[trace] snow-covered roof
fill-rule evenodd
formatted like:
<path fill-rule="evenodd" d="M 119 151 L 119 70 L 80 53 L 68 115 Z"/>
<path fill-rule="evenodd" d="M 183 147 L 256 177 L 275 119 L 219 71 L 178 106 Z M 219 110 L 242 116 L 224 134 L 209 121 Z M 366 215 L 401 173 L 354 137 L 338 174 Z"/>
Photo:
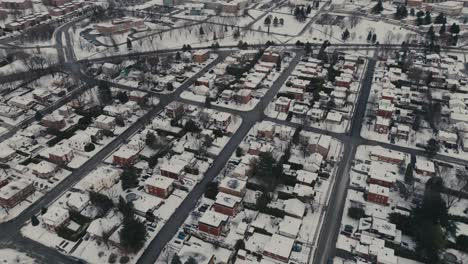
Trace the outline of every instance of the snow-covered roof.
<path fill-rule="evenodd" d="M 214 211 L 209 210 L 208 212 L 207 210 L 199 220 L 199 223 L 202 223 L 210 226 L 217 227 L 218 227 L 228 220 L 228 216 Z"/>
<path fill-rule="evenodd" d="M 274 234 L 269 241 L 265 246 L 264 251 L 268 252 L 286 259 L 289 259 L 294 243 L 294 239 L 293 239 L 283 236 L 276 234 Z"/>
<path fill-rule="evenodd" d="M 216 197 L 216 204 L 221 205 L 226 207 L 231 208 L 235 207 L 236 204 L 240 203 L 242 199 L 239 197 L 221 192 L 219 192 Z"/>
<path fill-rule="evenodd" d="M 288 216 L 285 216 L 284 218 L 279 225 L 279 233 L 286 236 L 293 238 L 297 237 L 298 234 L 301 226 L 303 222 L 299 219 Z"/>
<path fill-rule="evenodd" d="M 302 218 L 305 212 L 305 204 L 299 200 L 295 198 L 291 199 L 289 199 L 284 201 L 284 211 L 289 214 L 292 215 Z"/>
<path fill-rule="evenodd" d="M 159 175 L 154 175 L 156 176 L 149 177 L 144 183 L 145 185 L 149 185 L 160 188 L 165 189 L 169 188 L 174 183 L 174 179 L 166 177 Z"/>

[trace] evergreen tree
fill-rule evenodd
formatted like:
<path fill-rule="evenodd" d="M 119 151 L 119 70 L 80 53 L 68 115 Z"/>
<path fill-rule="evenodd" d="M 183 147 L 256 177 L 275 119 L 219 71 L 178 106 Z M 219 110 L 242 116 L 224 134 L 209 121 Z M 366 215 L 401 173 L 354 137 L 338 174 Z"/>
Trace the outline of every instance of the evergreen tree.
<path fill-rule="evenodd" d="M 350 34 L 348 30 L 349 29 L 345 29 L 345 30 L 342 34 L 342 40 L 345 41 L 349 38 Z"/>
<path fill-rule="evenodd" d="M 184 264 L 198 264 L 197 260 L 192 256 L 190 256 L 186 261 Z"/>
<path fill-rule="evenodd" d="M 427 38 L 432 42 L 434 41 L 435 37 L 434 27 L 431 25 L 427 33 Z"/>
<path fill-rule="evenodd" d="M 379 14 L 384 10 L 382 0 L 378 0 L 377 4 L 372 8 L 372 13 L 377 14 Z"/>
<path fill-rule="evenodd" d="M 213 40 L 217 40 L 217 37 L 216 32 L 213 32 Z"/>
<path fill-rule="evenodd" d="M 372 43 L 376 43 L 377 39 L 377 35 L 374 33 L 372 37 Z"/>
<path fill-rule="evenodd" d="M 431 13 L 428 11 L 426 11 L 424 19 L 424 24 L 427 25 L 431 24 L 432 22 Z"/>
<path fill-rule="evenodd" d="M 278 26 L 279 19 L 278 21 L 278 19 L 275 15 L 273 22 L 273 24 L 275 27 Z"/>
<path fill-rule="evenodd" d="M 182 264 L 180 257 L 175 253 L 174 254 L 170 264 Z"/>
<path fill-rule="evenodd" d="M 372 32 L 369 31 L 367 38 L 367 41 L 370 42 L 371 42 L 372 38 Z"/>
<path fill-rule="evenodd" d="M 119 234 L 122 246 L 130 253 L 135 253 L 139 251 L 143 246 L 146 240 L 147 232 L 145 224 L 138 220 L 139 219 L 130 218 L 128 219 L 124 219 L 123 226 Z"/>
<path fill-rule="evenodd" d="M 128 190 L 126 189 L 137 187 L 138 185 L 138 175 L 135 168 L 133 167 L 126 167 L 122 173 L 120 177 L 122 188 L 124 190 Z"/>
<path fill-rule="evenodd" d="M 98 85 L 98 96 L 99 100 L 102 105 L 107 105 L 111 103 L 112 101 L 112 95 L 108 83 L 104 81 L 100 81 Z"/>
<path fill-rule="evenodd" d="M 453 34 L 459 34 L 460 30 L 459 24 L 458 26 L 456 23 L 453 23 L 450 29 L 450 33 Z"/>
<path fill-rule="evenodd" d="M 116 96 L 119 101 L 123 104 L 128 102 L 129 100 L 127 93 L 123 91 L 120 92 L 116 95 L 118 96 Z"/>
<path fill-rule="evenodd" d="M 306 14 L 309 15 L 310 14 L 312 9 L 311 5 L 308 5 L 307 7 Z"/>
<path fill-rule="evenodd" d="M 446 23 L 446 19 L 443 13 L 440 13 L 434 20 L 434 24 L 444 24 Z"/>
<path fill-rule="evenodd" d="M 264 21 L 264 24 L 268 26 L 271 24 L 271 20 L 270 16 L 267 16 Z"/>
<path fill-rule="evenodd" d="M 175 59 L 176 61 L 180 61 L 181 59 L 181 54 L 178 50 L 175 55 Z"/>
<path fill-rule="evenodd" d="M 199 31 L 199 35 L 204 35 L 205 34 L 204 30 L 202 26 L 200 26 Z"/>
<path fill-rule="evenodd" d="M 446 25 L 447 24 L 443 23 L 439 31 L 439 33 L 441 36 L 445 34 L 446 32 Z"/>
<path fill-rule="evenodd" d="M 127 48 L 128 50 L 132 50 L 132 42 L 130 38 L 127 38 Z"/>
<path fill-rule="evenodd" d="M 31 218 L 31 222 L 32 226 L 37 226 L 39 225 L 39 221 L 36 215 L 32 215 Z"/>
<path fill-rule="evenodd" d="M 411 16 L 415 16 L 415 9 L 413 8 L 410 9 L 410 14 Z"/>
<path fill-rule="evenodd" d="M 41 112 L 37 111 L 36 110 L 35 115 L 34 117 L 36 121 L 40 121 L 43 117 L 43 114 Z"/>

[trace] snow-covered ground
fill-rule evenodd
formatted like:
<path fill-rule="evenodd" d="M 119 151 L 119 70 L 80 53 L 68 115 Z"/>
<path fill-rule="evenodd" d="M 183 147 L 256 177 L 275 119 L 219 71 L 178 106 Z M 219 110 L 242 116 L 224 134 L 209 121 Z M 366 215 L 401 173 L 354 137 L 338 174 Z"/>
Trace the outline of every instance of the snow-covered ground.
<path fill-rule="evenodd" d="M 0 263 L 9 264 L 15 264 L 13 263 L 20 264 L 34 264 L 37 262 L 32 258 L 30 257 L 26 254 L 12 249 L 4 248 L 5 249 L 0 249 Z"/>

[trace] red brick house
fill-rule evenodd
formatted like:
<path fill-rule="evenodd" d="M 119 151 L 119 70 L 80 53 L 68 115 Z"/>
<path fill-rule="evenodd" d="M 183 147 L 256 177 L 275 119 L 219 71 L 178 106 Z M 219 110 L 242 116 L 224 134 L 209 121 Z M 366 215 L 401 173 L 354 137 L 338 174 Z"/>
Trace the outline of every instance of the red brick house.
<path fill-rule="evenodd" d="M 288 112 L 291 104 L 291 99 L 284 97 L 280 97 L 276 100 L 275 105 L 275 111 L 279 112 L 286 113 Z"/>
<path fill-rule="evenodd" d="M 385 149 L 381 147 L 376 147 L 371 150 L 370 156 L 371 158 L 379 161 L 383 161 L 388 163 L 399 164 L 404 161 L 405 157 L 403 153 L 386 149 Z"/>
<path fill-rule="evenodd" d="M 368 201 L 383 205 L 389 205 L 389 188 L 381 186 L 375 184 L 371 184 L 368 189 L 367 194 L 367 199 Z"/>
<path fill-rule="evenodd" d="M 219 213 L 230 216 L 235 216 L 240 210 L 240 204 L 242 200 L 240 197 L 227 194 L 223 192 L 219 192 L 217 195 L 216 200 L 213 206 L 214 211 L 218 212 Z"/>
<path fill-rule="evenodd" d="M 229 217 L 229 216 L 210 210 L 205 212 L 203 216 L 199 219 L 198 224 L 198 230 L 205 233 L 216 237 L 221 235 L 224 230 Z"/>
<path fill-rule="evenodd" d="M 381 134 L 387 134 L 389 130 L 390 126 L 390 119 L 381 117 L 382 116 L 377 116 L 376 122 L 375 124 L 374 131 Z"/>
<path fill-rule="evenodd" d="M 113 154 L 113 163 L 117 165 L 124 166 L 133 165 L 136 161 L 138 157 L 139 151 L 135 149 L 132 149 L 126 146 L 122 146 L 120 149 Z"/>
<path fill-rule="evenodd" d="M 43 126 L 48 128 L 60 130 L 64 128 L 65 128 L 66 124 L 65 118 L 57 114 L 52 114 L 44 117 L 41 121 L 41 122 Z"/>
<path fill-rule="evenodd" d="M 243 197 L 245 195 L 246 191 L 246 182 L 242 180 L 237 179 L 237 178 L 230 177 L 226 177 L 221 180 L 221 181 L 218 187 L 218 191 L 221 192 L 239 197 Z"/>
<path fill-rule="evenodd" d="M 3 177 L 1 178 L 0 179 L 0 188 L 1 188 L 9 183 L 8 179 L 7 177 Z"/>
<path fill-rule="evenodd" d="M 166 109 L 166 115 L 170 118 L 177 118 L 184 114 L 185 110 L 184 106 L 182 103 L 176 102 L 174 102 L 166 106 L 165 111 Z"/>
<path fill-rule="evenodd" d="M 350 87 L 352 81 L 351 78 L 347 77 L 343 77 L 340 76 L 336 77 L 335 82 L 336 86 L 348 88 Z"/>
<path fill-rule="evenodd" d="M 236 101 L 240 104 L 245 104 L 249 103 L 251 99 L 251 95 L 252 91 L 249 89 L 240 89 L 236 94 Z"/>
<path fill-rule="evenodd" d="M 201 63 L 202 63 L 208 60 L 210 52 L 206 50 L 198 50 L 200 51 L 196 51 L 193 55 L 193 58 L 194 62 Z"/>
<path fill-rule="evenodd" d="M 171 178 L 177 180 L 179 180 L 182 175 L 183 175 L 184 169 L 186 164 L 181 163 L 183 162 L 173 162 L 169 161 L 171 162 L 165 163 L 160 167 L 160 174 L 163 176 Z"/>
<path fill-rule="evenodd" d="M 161 198 L 165 199 L 170 196 L 174 188 L 173 186 L 174 180 L 171 178 L 166 177 L 157 175 L 159 176 L 154 176 L 149 178 L 144 182 L 145 186 L 145 191 L 150 194 L 158 197 Z"/>
<path fill-rule="evenodd" d="M 25 200 L 29 196 L 35 192 L 35 187 L 34 189 L 33 183 L 24 181 L 15 181 L 8 183 L 0 189 L 0 206 L 7 208 L 13 208 L 19 203 Z"/>
<path fill-rule="evenodd" d="M 395 111 L 395 107 L 391 101 L 390 100 L 382 99 L 384 100 L 380 100 L 379 105 L 378 103 L 377 116 L 378 116 L 389 119 L 392 118 L 393 115 Z"/>

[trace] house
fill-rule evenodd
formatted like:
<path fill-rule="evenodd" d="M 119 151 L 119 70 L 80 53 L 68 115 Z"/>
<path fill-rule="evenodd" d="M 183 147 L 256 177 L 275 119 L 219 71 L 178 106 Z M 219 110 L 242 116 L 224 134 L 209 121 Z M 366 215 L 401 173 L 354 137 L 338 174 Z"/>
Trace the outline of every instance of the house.
<path fill-rule="evenodd" d="M 250 102 L 252 95 L 252 91 L 249 89 L 240 89 L 236 94 L 236 102 L 240 104 L 246 104 Z"/>
<path fill-rule="evenodd" d="M 161 165 L 160 170 L 160 174 L 163 176 L 171 178 L 177 180 L 183 175 L 184 169 L 187 164 L 187 163 L 177 159 L 171 159 L 170 161 Z"/>
<path fill-rule="evenodd" d="M 74 158 L 74 154 L 73 150 L 66 146 L 62 145 L 55 145 L 55 146 L 49 149 L 49 154 L 48 158 L 50 161 L 54 163 L 63 165 L 67 164 Z"/>
<path fill-rule="evenodd" d="M 229 216 L 216 212 L 217 211 L 207 210 L 203 215 L 198 221 L 198 230 L 205 233 L 216 237 L 221 235 L 225 229 Z"/>
<path fill-rule="evenodd" d="M 45 178 L 43 179 L 49 178 L 53 176 L 57 170 L 56 166 L 49 162 L 45 161 L 42 161 L 36 164 L 32 164 L 31 168 L 33 174 L 40 178 Z"/>
<path fill-rule="evenodd" d="M 389 119 L 392 118 L 393 115 L 395 111 L 395 107 L 393 103 L 389 100 L 385 99 L 381 99 L 378 104 L 377 115 L 378 116 Z"/>
<path fill-rule="evenodd" d="M 181 117 L 185 112 L 185 108 L 183 104 L 178 102 L 173 102 L 166 106 L 165 110 L 166 114 L 169 118 L 176 119 Z"/>
<path fill-rule="evenodd" d="M 148 94 L 146 92 L 138 91 L 131 91 L 129 94 L 129 100 L 131 101 L 138 102 L 136 103 L 140 104 L 144 103 L 147 99 Z"/>
<path fill-rule="evenodd" d="M 296 198 L 292 198 L 292 199 L 285 200 L 283 204 L 283 210 L 286 214 L 287 215 L 297 218 L 302 219 L 306 211 L 306 208 L 304 203 Z"/>
<path fill-rule="evenodd" d="M 55 232 L 56 228 L 64 224 L 69 221 L 70 216 L 69 211 L 61 207 L 54 205 L 53 205 L 48 208 L 46 213 L 39 216 L 39 218 L 42 222 L 42 224 L 47 230 Z"/>
<path fill-rule="evenodd" d="M 415 167 L 415 172 L 419 173 L 418 174 L 431 177 L 436 175 L 436 171 L 434 162 L 433 161 L 421 158 L 417 158 L 416 160 Z"/>
<path fill-rule="evenodd" d="M 10 147 L 5 143 L 0 143 L 0 162 L 6 163 L 7 162 L 15 155 L 16 151 Z"/>
<path fill-rule="evenodd" d="M 177 253 L 182 263 L 186 263 L 189 258 L 194 258 L 197 264 L 226 264 L 230 263 L 232 252 L 231 250 L 221 247 L 219 247 L 211 243 L 205 241 L 195 236 L 190 236 L 187 241 L 184 242 L 182 247 Z"/>
<path fill-rule="evenodd" d="M 374 184 L 370 184 L 367 191 L 367 200 L 375 203 L 385 205 L 389 205 L 389 192 L 390 194 L 389 188 Z"/>
<path fill-rule="evenodd" d="M 377 116 L 375 125 L 374 130 L 376 132 L 382 134 L 386 134 L 389 132 L 390 124 L 391 119 L 380 117 L 382 116 Z"/>
<path fill-rule="evenodd" d="M 46 103 L 49 98 L 50 98 L 52 94 L 46 89 L 38 88 L 39 89 L 34 89 L 32 93 L 33 94 L 33 98 L 38 101 L 42 103 Z"/>
<path fill-rule="evenodd" d="M 129 148 L 129 147 L 125 145 L 121 147 L 113 154 L 113 163 L 120 166 L 126 166 L 134 164 L 137 158 L 140 151 L 133 149 Z"/>
<path fill-rule="evenodd" d="M 402 124 L 398 124 L 397 127 L 397 138 L 405 140 L 407 140 L 409 139 L 410 127 L 407 125 Z"/>
<path fill-rule="evenodd" d="M 225 192 L 218 192 L 215 202 L 213 206 L 214 211 L 230 216 L 235 216 L 240 210 L 240 204 L 242 200 L 240 197 L 224 193 Z"/>
<path fill-rule="evenodd" d="M 106 234 L 110 235 L 114 233 L 119 227 L 122 221 L 122 218 L 120 214 L 114 211 L 111 211 L 110 213 L 103 218 L 99 218 L 92 221 L 89 225 L 86 231 L 93 240 L 97 240 L 102 242 L 103 238 Z"/>
<path fill-rule="evenodd" d="M 210 52 L 207 50 L 199 50 L 195 52 L 194 51 L 193 57 L 193 61 L 197 63 L 202 63 L 208 60 Z"/>
<path fill-rule="evenodd" d="M 110 166 L 101 166 L 94 170 L 90 173 L 77 185 L 79 189 L 86 191 L 91 191 L 98 192 L 104 189 L 108 189 L 115 185 L 119 181 L 121 172 L 117 169 Z"/>
<path fill-rule="evenodd" d="M 75 135 L 68 139 L 68 146 L 73 149 L 79 151 L 85 151 L 86 144 L 87 145 L 92 143 L 91 136 L 85 133 L 80 133 L 80 131 L 78 131 Z"/>
<path fill-rule="evenodd" d="M 216 127 L 223 129 L 227 129 L 227 128 L 230 124 L 232 119 L 231 114 L 224 112 L 215 112 L 215 113 L 211 115 L 211 117 L 213 120 Z"/>
<path fill-rule="evenodd" d="M 17 107 L 25 110 L 29 110 L 35 103 L 34 99 L 32 97 L 20 96 L 14 96 L 16 97 L 12 97 L 8 102 L 9 105 Z"/>
<path fill-rule="evenodd" d="M 341 113 L 335 112 L 328 112 L 327 116 L 326 117 L 326 122 L 333 125 L 337 125 L 341 124 L 343 117 Z"/>
<path fill-rule="evenodd" d="M 281 57 L 280 52 L 273 47 L 270 47 L 266 49 L 262 55 L 261 59 L 259 59 L 263 62 L 278 63 L 279 60 L 281 60 Z"/>
<path fill-rule="evenodd" d="M 398 164 L 402 163 L 405 159 L 405 155 L 403 153 L 386 149 L 382 147 L 378 146 L 379 147 L 375 147 L 370 151 L 370 155 L 371 159 L 375 160 L 382 161 L 389 163 Z"/>
<path fill-rule="evenodd" d="M 16 181 L 9 182 L 0 189 L 0 206 L 6 208 L 13 208 L 18 204 L 23 201 L 29 196 L 35 192 L 35 189 L 32 183 L 20 180 Z"/>
<path fill-rule="evenodd" d="M 302 225 L 302 221 L 303 220 L 288 216 L 285 216 L 281 222 L 280 221 L 279 227 L 278 234 L 287 237 L 294 239 L 296 238 L 299 233 L 300 229 Z"/>
<path fill-rule="evenodd" d="M 263 250 L 263 255 L 267 257 L 269 257 L 275 260 L 287 263 L 289 262 L 289 258 L 291 254 L 294 244 L 294 239 L 277 234 L 273 234 L 273 235 L 269 241 L 268 241 Z"/>
<path fill-rule="evenodd" d="M 174 188 L 174 179 L 158 175 L 150 177 L 144 182 L 144 184 L 146 193 L 157 196 L 157 197 L 165 199 L 170 196 Z"/>
<path fill-rule="evenodd" d="M 447 132 L 442 130 L 440 130 L 438 134 L 438 139 L 440 143 L 445 144 L 443 145 L 449 148 L 457 148 L 458 146 L 458 137 L 456 133 Z"/>
<path fill-rule="evenodd" d="M 381 166 L 380 166 L 374 162 L 373 162 L 368 174 L 369 174 L 369 184 L 376 184 L 385 187 L 390 188 L 394 185 L 397 180 L 397 176 L 393 172 L 384 170 Z"/>
<path fill-rule="evenodd" d="M 102 34 L 106 34 L 123 33 L 130 31 L 132 28 L 136 28 L 144 26 L 144 20 L 142 19 L 136 19 L 128 17 L 122 17 L 124 18 L 119 18 L 115 19 L 110 23 L 101 23 L 96 25 L 96 30 Z"/>
<path fill-rule="evenodd" d="M 221 192 L 239 197 L 243 197 L 245 195 L 246 191 L 246 187 L 247 183 L 245 181 L 238 179 L 230 177 L 224 177 L 219 184 L 218 189 L 219 192 Z"/>
<path fill-rule="evenodd" d="M 318 153 L 322 155 L 323 157 L 327 157 L 328 155 L 332 139 L 331 136 L 325 135 L 322 135 L 318 136 L 310 137 L 308 142 L 308 146 L 309 150 L 313 153 Z"/>
<path fill-rule="evenodd" d="M 314 172 L 310 172 L 305 170 L 297 170 L 295 173 L 296 179 L 299 183 L 310 186 L 316 185 L 315 184 L 318 178 L 318 174 Z"/>
<path fill-rule="evenodd" d="M 273 122 L 267 121 L 262 121 L 262 122 L 257 124 L 257 137 L 259 138 L 272 139 L 274 135 L 275 131 L 275 125 Z"/>
<path fill-rule="evenodd" d="M 352 79 L 348 77 L 338 76 L 335 79 L 335 85 L 339 87 L 343 87 L 348 88 L 351 86 L 352 80 Z"/>
<path fill-rule="evenodd" d="M 66 205 L 72 210 L 79 212 L 83 211 L 90 203 L 89 193 L 75 192 L 69 192 L 69 195 L 66 202 Z"/>
<path fill-rule="evenodd" d="M 60 130 L 66 127 L 66 122 L 64 117 L 54 112 L 53 114 L 47 115 L 44 117 L 43 117 L 41 121 L 42 125 L 48 128 Z"/>
<path fill-rule="evenodd" d="M 94 126 L 101 129 L 106 130 L 113 131 L 116 125 L 116 118 L 111 116 L 101 115 L 100 115 L 95 119 L 94 124 Z"/>
<path fill-rule="evenodd" d="M 118 118 L 125 118 L 129 117 L 132 113 L 132 111 L 127 107 L 123 105 L 108 105 L 103 108 L 103 112 L 108 115 L 111 116 Z"/>
<path fill-rule="evenodd" d="M 290 99 L 286 97 L 278 97 L 275 103 L 275 111 L 283 113 L 285 113 L 289 112 L 289 110 L 291 103 L 291 99 Z"/>
<path fill-rule="evenodd" d="M 32 1 L 30 0 L 2 0 L 1 3 L 1 7 L 5 9 L 11 9 L 15 10 L 19 9 L 21 10 L 28 9 L 33 7 Z"/>

